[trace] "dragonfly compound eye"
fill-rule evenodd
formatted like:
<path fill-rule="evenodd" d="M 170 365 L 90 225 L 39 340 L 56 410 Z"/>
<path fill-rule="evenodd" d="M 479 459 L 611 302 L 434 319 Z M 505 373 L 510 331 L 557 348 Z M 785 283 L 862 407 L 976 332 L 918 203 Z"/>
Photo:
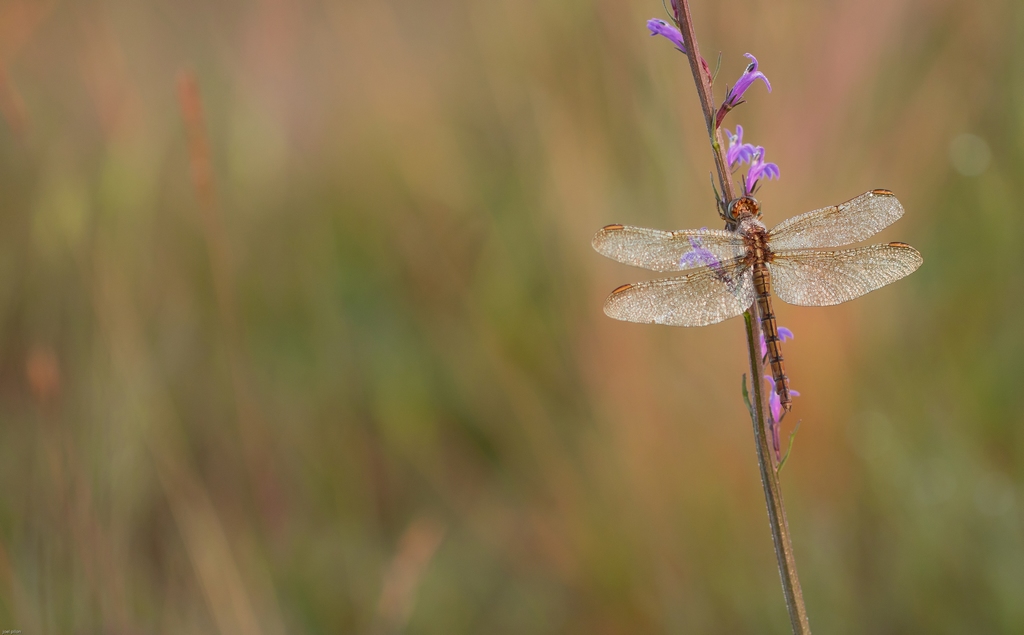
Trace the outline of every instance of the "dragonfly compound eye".
<path fill-rule="evenodd" d="M 746 196 L 735 199 L 729 204 L 729 215 L 732 220 L 738 220 L 746 215 L 754 218 L 759 218 L 761 214 L 760 210 L 760 206 L 757 200 L 752 197 Z"/>

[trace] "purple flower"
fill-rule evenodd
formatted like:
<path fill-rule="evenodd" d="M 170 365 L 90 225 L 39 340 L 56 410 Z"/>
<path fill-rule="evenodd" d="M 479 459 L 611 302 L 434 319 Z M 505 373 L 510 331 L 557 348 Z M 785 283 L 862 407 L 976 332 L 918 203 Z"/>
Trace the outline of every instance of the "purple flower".
<path fill-rule="evenodd" d="M 771 413 L 772 421 L 777 424 L 782 414 L 781 398 L 774 388 L 775 384 L 773 379 L 770 375 L 766 375 L 765 378 L 771 387 L 771 393 L 769 402 Z M 790 389 L 790 395 L 794 397 L 801 396 L 797 390 Z M 776 429 L 775 434 L 775 439 L 776 449 L 778 449 L 778 438 Z"/>
<path fill-rule="evenodd" d="M 727 91 L 725 100 L 720 107 L 716 116 L 716 126 L 720 126 L 726 114 L 741 103 L 745 93 L 755 81 L 759 79 L 763 81 L 770 93 L 772 89 L 770 82 L 764 74 L 758 70 L 758 63 L 755 57 L 748 53 L 744 55 L 749 58 L 751 62 L 733 87 Z"/>
<path fill-rule="evenodd" d="M 709 266 L 714 267 L 720 265 L 719 259 L 709 250 L 703 247 L 699 238 L 690 237 L 689 240 L 692 250 L 685 253 L 680 259 L 679 263 L 681 267 L 686 268 L 705 266 Z"/>
<path fill-rule="evenodd" d="M 674 26 L 663 20 L 657 19 L 651 19 L 647 21 L 647 26 L 652 36 L 656 35 L 660 35 L 671 41 L 679 51 L 686 53 L 681 32 Z"/>
<path fill-rule="evenodd" d="M 764 378 L 768 384 L 770 393 L 769 402 L 770 417 L 769 422 L 769 428 L 772 434 L 773 444 L 777 459 L 781 460 L 781 453 L 779 435 L 779 424 L 780 418 L 783 414 L 782 409 L 781 399 L 777 392 L 775 383 L 771 375 L 765 375 Z M 783 341 L 795 338 L 791 330 L 785 327 L 779 326 L 778 331 L 779 337 Z M 762 331 L 760 342 L 762 359 L 767 356 L 768 350 L 765 338 Z M 790 396 L 799 396 L 800 392 L 790 389 Z"/>
<path fill-rule="evenodd" d="M 760 178 L 777 179 L 780 177 L 780 171 L 777 165 L 773 163 L 767 163 L 764 161 L 765 151 L 763 147 L 759 146 L 754 149 L 754 155 L 750 162 L 751 166 L 745 180 L 745 190 L 747 194 L 752 194 Z"/>
<path fill-rule="evenodd" d="M 769 401 L 770 413 L 769 427 L 772 435 L 773 448 L 776 454 L 776 459 L 781 461 L 780 427 L 779 423 L 782 411 L 781 399 L 775 389 L 775 383 L 773 379 L 770 375 L 765 375 L 764 378 L 769 385 L 770 395 Z M 790 395 L 794 397 L 801 395 L 797 390 L 790 389 Z"/>
<path fill-rule="evenodd" d="M 726 159 L 732 169 L 742 163 L 747 163 L 751 166 L 744 183 L 746 194 L 752 194 L 760 178 L 775 179 L 779 178 L 781 172 L 775 163 L 768 163 L 764 161 L 765 152 L 764 148 L 743 142 L 743 126 L 737 125 L 734 133 L 722 128 L 729 140 L 729 147 L 726 153 Z"/>
<path fill-rule="evenodd" d="M 794 335 L 790 329 L 782 326 L 778 326 L 778 333 L 782 342 L 792 339 L 794 339 Z M 767 346 L 763 331 L 762 331 L 760 339 L 761 355 L 764 359 L 767 355 Z"/>
<path fill-rule="evenodd" d="M 743 127 L 737 124 L 734 135 L 727 129 L 723 129 L 729 140 L 729 147 L 726 153 L 726 158 L 730 168 L 734 168 L 738 163 L 750 163 L 754 155 L 755 147 L 751 144 L 743 143 Z"/>
<path fill-rule="evenodd" d="M 769 93 L 772 91 L 771 84 L 765 75 L 758 70 L 758 63 L 755 57 L 748 53 L 744 55 L 751 60 L 744 72 L 733 87 L 728 91 L 725 102 L 732 107 L 739 105 L 744 94 L 757 79 L 761 79 L 766 86 Z"/>

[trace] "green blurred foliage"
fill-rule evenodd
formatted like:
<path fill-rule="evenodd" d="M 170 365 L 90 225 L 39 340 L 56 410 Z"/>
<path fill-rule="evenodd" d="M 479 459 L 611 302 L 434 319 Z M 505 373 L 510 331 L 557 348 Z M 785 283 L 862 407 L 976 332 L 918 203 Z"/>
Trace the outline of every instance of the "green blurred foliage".
<path fill-rule="evenodd" d="M 0 627 L 31 633 L 788 633 L 740 382 L 745 356 L 740 321 L 692 330 L 617 324 L 600 313 L 607 292 L 644 274 L 604 260 L 589 248 L 591 233 L 611 221 L 668 228 L 718 226 L 707 176 L 712 167 L 689 68 L 666 41 L 647 38 L 645 19 L 664 15 L 658 2 L 283 2 L 236 3 L 3 0 L 0 14 Z M 1024 175 L 1024 12 L 1018 3 L 915 0 L 770 3 L 745 1 L 693 5 L 704 57 L 722 60 L 718 99 L 754 52 L 776 90 L 755 86 L 725 125 L 740 123 L 783 172 L 760 193 L 767 224 L 883 186 L 899 194 L 908 214 L 881 239 L 911 242 L 926 264 L 908 279 L 841 308 L 776 308 L 797 337 L 786 349 L 801 429 L 782 480 L 812 625 L 819 633 L 1016 633 L 1024 631 L 1024 429 L 1018 392 L 1024 384 L 1024 214 L 1013 190 Z M 213 190 L 194 187 L 196 122 L 183 115 L 177 85 L 193 72 L 202 98 Z"/>

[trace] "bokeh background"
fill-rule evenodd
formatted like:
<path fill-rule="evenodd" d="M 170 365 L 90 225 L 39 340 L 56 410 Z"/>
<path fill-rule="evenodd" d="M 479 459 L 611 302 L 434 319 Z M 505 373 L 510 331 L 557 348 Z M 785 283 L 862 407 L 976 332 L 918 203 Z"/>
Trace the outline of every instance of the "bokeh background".
<path fill-rule="evenodd" d="M 650 276 L 599 257 L 590 247 L 592 232 L 611 221 L 664 228 L 719 226 L 708 178 L 712 165 L 689 67 L 664 39 L 648 37 L 645 21 L 666 15 L 657 0 L 522 0 L 170 2 L 3 0 L 0 17 L 0 628 L 38 633 L 788 633 L 741 382 L 746 360 L 740 319 L 697 330 L 614 323 L 600 309 L 611 288 Z M 777 307 L 779 321 L 797 334 L 785 349 L 792 384 L 801 394 L 787 423 L 803 422 L 782 478 L 811 624 L 819 633 L 1024 633 L 1024 208 L 1024 5 L 1009 0 L 693 1 L 693 10 L 704 56 L 720 66 L 718 99 L 755 53 L 775 92 L 756 85 L 725 125 L 741 124 L 783 174 L 760 191 L 767 224 L 877 188 L 896 191 L 908 214 L 879 237 L 918 246 L 926 264 L 907 279 L 840 308 Z"/>

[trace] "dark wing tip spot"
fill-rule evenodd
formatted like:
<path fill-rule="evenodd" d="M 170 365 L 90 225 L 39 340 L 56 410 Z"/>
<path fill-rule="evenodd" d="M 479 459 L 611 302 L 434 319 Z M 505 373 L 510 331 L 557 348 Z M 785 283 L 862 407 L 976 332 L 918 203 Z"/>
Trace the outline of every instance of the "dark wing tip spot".
<path fill-rule="evenodd" d="M 624 226 L 620 224 L 611 224 L 603 227 L 601 231 L 619 231 L 624 229 Z"/>
<path fill-rule="evenodd" d="M 633 284 L 626 284 L 618 287 L 611 292 L 610 297 L 614 296 L 627 290 L 632 288 Z"/>
<path fill-rule="evenodd" d="M 893 192 L 889 190 L 885 189 L 875 189 L 871 191 L 872 194 L 882 196 L 895 196 Z"/>
<path fill-rule="evenodd" d="M 906 243 L 900 242 L 891 242 L 887 244 L 893 247 L 912 248 L 910 249 L 914 248 L 910 245 Z"/>

